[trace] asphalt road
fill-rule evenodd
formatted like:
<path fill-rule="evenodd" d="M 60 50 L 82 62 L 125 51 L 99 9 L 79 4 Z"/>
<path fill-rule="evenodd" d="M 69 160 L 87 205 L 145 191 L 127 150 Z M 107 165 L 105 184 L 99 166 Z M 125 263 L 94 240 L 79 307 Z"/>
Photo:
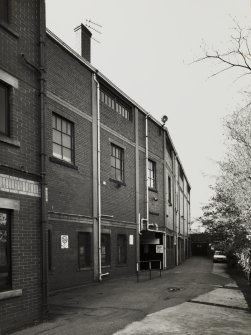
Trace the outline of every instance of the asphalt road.
<path fill-rule="evenodd" d="M 138 284 L 135 277 L 125 278 L 118 280 L 108 280 L 100 284 L 95 284 L 57 294 L 50 297 L 50 317 L 48 321 L 36 326 L 14 333 L 18 335 L 31 335 L 35 334 L 54 335 L 58 334 L 63 335 L 108 335 L 116 333 L 120 335 L 135 334 L 220 334 L 251 334 L 251 315 L 247 304 L 241 291 L 235 281 L 226 273 L 226 264 L 214 264 L 208 258 L 192 257 L 180 266 L 164 272 L 160 279 L 158 272 L 153 273 L 151 282 L 146 273 L 142 275 Z M 223 327 L 223 323 L 227 328 L 226 333 Z"/>

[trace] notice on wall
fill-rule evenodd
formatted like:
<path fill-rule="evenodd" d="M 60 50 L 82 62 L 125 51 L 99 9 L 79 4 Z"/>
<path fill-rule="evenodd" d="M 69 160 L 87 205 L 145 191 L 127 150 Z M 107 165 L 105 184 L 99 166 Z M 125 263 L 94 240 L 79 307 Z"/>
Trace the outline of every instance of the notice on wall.
<path fill-rule="evenodd" d="M 156 245 L 156 253 L 161 254 L 163 254 L 163 245 Z"/>
<path fill-rule="evenodd" d="M 134 235 L 129 235 L 129 245 L 134 245 Z"/>
<path fill-rule="evenodd" d="M 61 249 L 68 249 L 69 247 L 69 240 L 68 235 L 61 235 Z"/>
<path fill-rule="evenodd" d="M 6 226 L 7 222 L 7 214 L 5 213 L 0 213 L 0 225 L 2 226 Z"/>

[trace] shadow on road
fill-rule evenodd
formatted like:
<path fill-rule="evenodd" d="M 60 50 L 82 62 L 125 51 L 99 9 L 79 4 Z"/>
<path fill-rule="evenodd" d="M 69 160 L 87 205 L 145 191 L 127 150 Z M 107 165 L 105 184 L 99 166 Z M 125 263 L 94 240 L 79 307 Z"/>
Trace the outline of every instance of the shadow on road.
<path fill-rule="evenodd" d="M 227 272 L 232 279 L 235 280 L 239 288 L 243 294 L 245 298 L 251 313 L 251 286 L 248 282 L 243 273 L 239 270 L 235 268 L 227 268 Z"/>

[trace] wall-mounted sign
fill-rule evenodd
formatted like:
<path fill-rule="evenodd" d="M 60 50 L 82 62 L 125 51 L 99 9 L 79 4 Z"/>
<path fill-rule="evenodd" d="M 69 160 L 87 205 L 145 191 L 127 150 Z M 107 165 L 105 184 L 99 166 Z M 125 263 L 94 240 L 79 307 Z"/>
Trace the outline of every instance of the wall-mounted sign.
<path fill-rule="evenodd" d="M 0 213 L 0 225 L 2 226 L 6 226 L 7 222 L 7 214 L 5 213 Z"/>
<path fill-rule="evenodd" d="M 163 245 L 156 245 L 156 253 L 161 254 L 163 254 Z"/>
<path fill-rule="evenodd" d="M 61 235 L 61 249 L 68 249 L 69 247 L 69 242 L 68 235 Z"/>
<path fill-rule="evenodd" d="M 134 235 L 129 235 L 129 245 L 134 245 Z"/>

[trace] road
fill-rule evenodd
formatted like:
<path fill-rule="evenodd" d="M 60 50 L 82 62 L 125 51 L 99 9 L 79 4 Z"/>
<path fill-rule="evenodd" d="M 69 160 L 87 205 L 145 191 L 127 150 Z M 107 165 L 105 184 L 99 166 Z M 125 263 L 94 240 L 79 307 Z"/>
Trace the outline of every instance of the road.
<path fill-rule="evenodd" d="M 48 321 L 36 326 L 15 333 L 15 335 L 32 335 L 36 334 L 51 335 L 96 335 L 109 335 L 114 334 L 118 335 L 139 334 L 184 334 L 197 335 L 212 334 L 216 335 L 233 334 L 251 334 L 251 314 L 243 294 L 236 282 L 227 273 L 226 264 L 214 264 L 207 258 L 193 257 L 180 266 L 164 272 L 161 279 L 156 271 L 151 282 L 146 273 L 141 276 L 139 284 L 135 277 L 125 278 L 118 280 L 108 280 L 100 284 L 95 284 L 57 294 L 50 297 L 50 317 Z M 247 296 L 251 292 L 246 290 Z"/>

